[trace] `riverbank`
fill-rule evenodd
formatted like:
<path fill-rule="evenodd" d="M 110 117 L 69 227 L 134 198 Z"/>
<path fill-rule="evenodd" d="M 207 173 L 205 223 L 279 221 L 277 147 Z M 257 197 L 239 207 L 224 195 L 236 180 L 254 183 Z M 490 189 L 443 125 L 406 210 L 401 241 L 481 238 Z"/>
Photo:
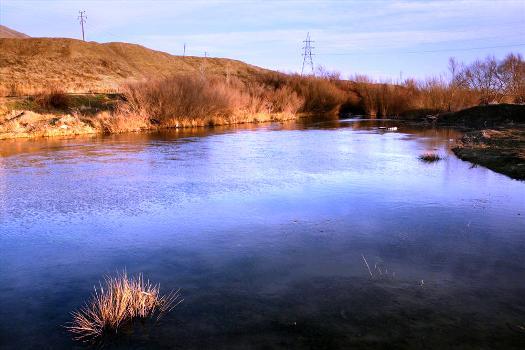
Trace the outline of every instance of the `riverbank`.
<path fill-rule="evenodd" d="M 499 129 L 501 130 L 490 129 L 468 132 L 459 140 L 457 144 L 452 150 L 459 158 L 480 165 L 518 180 L 525 180 L 525 128 L 513 128 L 511 129 Z"/>
<path fill-rule="evenodd" d="M 480 105 L 453 112 L 440 113 L 436 111 L 423 109 L 414 111 L 398 118 L 416 125 L 432 127 L 436 126 L 443 127 L 449 127 L 465 132 L 464 136 L 457 140 L 452 150 L 457 157 L 463 160 L 468 161 L 476 165 L 480 165 L 518 180 L 525 180 L 525 104 L 492 104 L 490 105 Z"/>
<path fill-rule="evenodd" d="M 460 110 L 456 112 L 441 113 L 430 119 L 440 126 L 451 126 L 468 131 L 498 127 L 511 127 L 517 125 L 525 125 L 525 104 L 493 104 L 491 105 L 480 105 Z"/>
<path fill-rule="evenodd" d="M 525 180 L 525 105 L 513 104 L 499 104 L 493 105 L 476 106 L 456 112 L 440 114 L 434 118 L 433 123 L 442 126 L 450 126 L 467 132 L 451 150 L 460 158 L 476 165 L 480 165 L 518 180 Z"/>
<path fill-rule="evenodd" d="M 247 81 L 231 77 L 210 77 L 190 75 L 181 75 L 123 85 L 119 94 L 70 94 L 55 88 L 32 96 L 7 97 L 0 100 L 0 139 L 27 137 L 42 137 L 105 133 L 115 133 L 172 128 L 196 127 L 293 120 L 308 115 L 337 115 L 341 105 L 346 101 L 346 94 L 326 79 L 313 77 L 287 76 L 277 74 L 259 76 L 255 79 Z"/>
<path fill-rule="evenodd" d="M 14 110 L 0 122 L 0 140 L 20 138 L 29 138 L 101 134 L 111 134 L 129 132 L 137 132 L 157 130 L 167 128 L 154 123 L 150 120 L 137 115 L 132 116 L 112 113 L 105 111 L 92 115 L 68 114 L 42 114 L 26 110 Z M 257 113 L 253 114 L 235 115 L 226 118 L 218 118 L 208 117 L 197 119 L 187 120 L 170 128 L 184 128 L 254 123 L 289 121 L 306 116 L 298 114 L 284 113 Z"/>

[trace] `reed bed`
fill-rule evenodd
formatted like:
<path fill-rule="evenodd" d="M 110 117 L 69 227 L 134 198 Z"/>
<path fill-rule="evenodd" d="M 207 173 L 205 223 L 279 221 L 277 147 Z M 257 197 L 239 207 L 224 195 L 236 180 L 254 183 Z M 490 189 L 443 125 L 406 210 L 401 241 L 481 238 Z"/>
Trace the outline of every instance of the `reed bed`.
<path fill-rule="evenodd" d="M 117 333 L 119 328 L 135 319 L 142 319 L 153 318 L 157 320 L 182 302 L 180 290 L 173 291 L 162 296 L 160 292 L 160 286 L 144 279 L 142 274 L 128 277 L 127 272 L 122 272 L 113 277 L 107 276 L 104 280 L 104 284 L 100 283 L 99 288 L 95 287 L 94 293 L 90 301 L 81 309 L 72 313 L 73 321 L 66 328 L 73 334 L 75 339 L 86 341 L 97 339 L 105 334 Z"/>
<path fill-rule="evenodd" d="M 119 112 L 126 116 L 140 115 L 148 119 L 152 125 L 163 127 L 188 127 L 231 124 L 264 120 L 271 120 L 273 115 L 277 120 L 294 119 L 303 104 L 304 100 L 286 86 L 274 87 L 251 81 L 242 81 L 234 77 L 212 77 L 189 75 L 176 75 L 171 77 L 129 84 L 122 87 L 124 102 L 120 104 Z"/>

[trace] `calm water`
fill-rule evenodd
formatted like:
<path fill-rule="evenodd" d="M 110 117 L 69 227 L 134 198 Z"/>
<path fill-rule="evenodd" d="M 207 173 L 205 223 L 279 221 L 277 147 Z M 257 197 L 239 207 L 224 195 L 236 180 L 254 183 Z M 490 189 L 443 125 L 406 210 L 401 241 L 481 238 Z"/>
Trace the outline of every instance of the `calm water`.
<path fill-rule="evenodd" d="M 62 326 L 70 320 L 69 312 L 81 306 L 103 275 L 127 269 L 128 273 L 142 272 L 165 290 L 181 287 L 185 301 L 157 325 L 135 324 L 116 337 L 96 346 L 106 348 L 254 349 L 447 348 L 504 349 L 525 348 L 525 184 L 460 160 L 447 150 L 457 133 L 450 130 L 419 130 L 394 122 L 344 120 L 320 123 L 278 124 L 223 129 L 42 140 L 0 141 L 0 349 L 64 349 L 88 347 L 73 341 Z M 446 159 L 434 164 L 421 163 L 416 157 L 428 149 L 437 151 Z M 378 127 L 398 125 L 398 131 L 387 131 Z M 363 255 L 375 276 L 371 280 Z"/>

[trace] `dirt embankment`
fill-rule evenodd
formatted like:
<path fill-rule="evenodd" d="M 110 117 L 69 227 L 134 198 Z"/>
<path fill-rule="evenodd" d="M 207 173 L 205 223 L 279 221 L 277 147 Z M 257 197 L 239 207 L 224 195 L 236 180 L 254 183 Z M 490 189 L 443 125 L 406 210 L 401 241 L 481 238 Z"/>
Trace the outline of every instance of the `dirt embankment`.
<path fill-rule="evenodd" d="M 467 130 L 492 128 L 497 127 L 511 127 L 514 125 L 525 125 L 525 105 L 513 104 L 496 104 L 492 105 L 481 105 L 465 109 L 455 112 L 438 114 L 436 118 L 436 124 L 463 128 Z"/>
<path fill-rule="evenodd" d="M 477 131 L 469 132 L 464 135 L 453 149 L 453 152 L 460 158 L 486 167 L 515 179 L 521 180 L 525 180 L 525 128 L 502 129 L 500 130 L 488 129 Z"/>
<path fill-rule="evenodd" d="M 459 158 L 488 168 L 518 180 L 525 180 L 525 105 L 500 104 L 496 105 L 478 106 L 452 113 L 448 113 L 437 116 L 436 124 L 451 126 L 465 130 L 466 134 L 460 139 L 452 150 Z"/>
<path fill-rule="evenodd" d="M 12 103 L 21 109 L 10 109 L 3 112 L 2 98 L 0 98 L 0 141 L 4 139 L 67 136 L 91 134 L 103 134 L 146 131 L 166 128 L 167 126 L 152 122 L 152 119 L 141 114 L 127 113 L 120 109 L 119 97 L 110 98 L 105 93 L 95 95 L 89 95 L 69 96 L 69 105 L 66 109 L 59 106 L 46 108 L 35 106 L 32 100 L 15 99 Z M 237 113 L 224 117 L 216 115 L 205 115 L 201 117 L 179 120 L 177 127 L 191 128 L 196 127 L 227 125 L 246 123 L 254 123 L 292 120 L 301 116 L 296 113 L 283 112 L 277 113 L 255 112 L 251 113 Z"/>

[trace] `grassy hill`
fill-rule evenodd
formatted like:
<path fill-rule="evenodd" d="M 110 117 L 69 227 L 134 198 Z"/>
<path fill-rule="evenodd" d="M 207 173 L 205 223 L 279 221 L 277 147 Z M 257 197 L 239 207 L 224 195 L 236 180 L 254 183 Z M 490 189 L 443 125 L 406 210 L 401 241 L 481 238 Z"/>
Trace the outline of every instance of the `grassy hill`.
<path fill-rule="evenodd" d="M 255 73 L 265 71 L 264 69 L 231 59 L 174 56 L 167 53 L 149 49 L 139 45 L 115 42 L 107 43 L 85 42 L 80 40 L 61 38 L 0 38 L 0 94 L 5 96 L 31 94 L 55 85 L 68 92 L 116 92 L 122 83 L 138 81 L 150 77 L 164 77 L 179 73 L 188 73 L 236 76 L 242 78 L 249 77 Z"/>
<path fill-rule="evenodd" d="M 0 25 L 0 38 L 29 38 L 29 36 L 25 34 L 14 30 L 2 25 Z"/>
<path fill-rule="evenodd" d="M 1 38 L 0 43 L 0 138 L 47 136 L 135 131 L 169 127 L 191 127 L 269 121 L 291 120 L 306 114 L 336 114 L 349 95 L 328 78 L 306 77 L 275 72 L 230 59 L 176 56 L 128 43 L 100 43 L 61 38 Z"/>

